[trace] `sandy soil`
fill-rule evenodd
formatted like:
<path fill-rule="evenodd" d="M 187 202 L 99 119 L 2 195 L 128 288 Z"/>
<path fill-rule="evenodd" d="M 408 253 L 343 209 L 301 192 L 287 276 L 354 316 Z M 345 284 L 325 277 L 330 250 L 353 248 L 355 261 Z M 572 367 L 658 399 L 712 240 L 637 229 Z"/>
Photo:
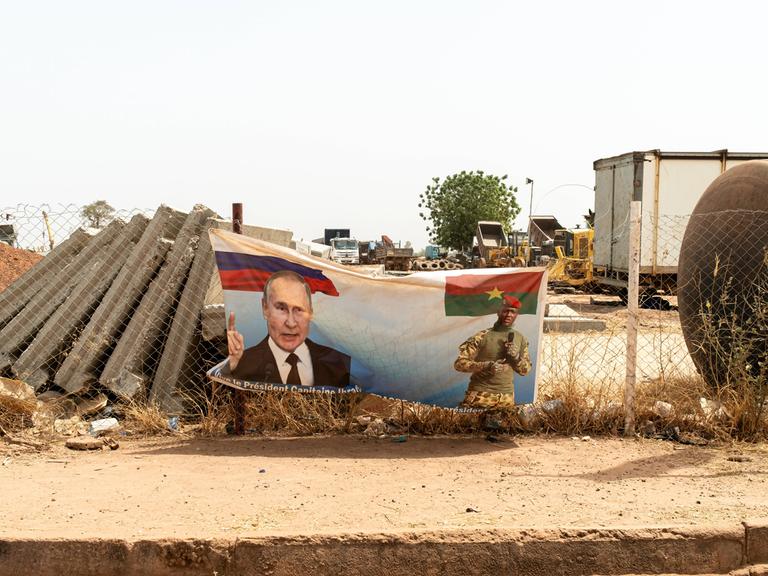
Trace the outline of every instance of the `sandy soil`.
<path fill-rule="evenodd" d="M 605 321 L 607 331 L 620 331 L 626 329 L 627 315 L 627 308 L 621 304 L 618 296 L 583 294 L 555 294 L 551 292 L 547 295 L 547 304 L 565 304 L 582 316 Z M 664 310 L 642 308 L 638 309 L 639 321 L 641 330 L 650 328 L 656 330 L 660 328 L 671 331 L 681 333 L 679 314 L 677 310 L 677 296 L 671 296 L 664 299 L 676 309 Z"/>
<path fill-rule="evenodd" d="M 3 290 L 42 258 L 41 255 L 25 250 L 12 247 L 4 243 L 0 242 L 0 291 Z"/>
<path fill-rule="evenodd" d="M 710 526 L 768 516 L 768 447 L 747 445 L 695 447 L 654 440 L 590 439 L 526 436 L 494 443 L 481 438 L 408 438 L 406 442 L 347 436 L 273 439 L 249 438 L 125 440 L 117 451 L 75 452 L 58 445 L 43 454 L 0 443 L 0 533 L 7 537 L 231 537 L 278 534 L 360 532 L 458 528 L 649 527 Z"/>

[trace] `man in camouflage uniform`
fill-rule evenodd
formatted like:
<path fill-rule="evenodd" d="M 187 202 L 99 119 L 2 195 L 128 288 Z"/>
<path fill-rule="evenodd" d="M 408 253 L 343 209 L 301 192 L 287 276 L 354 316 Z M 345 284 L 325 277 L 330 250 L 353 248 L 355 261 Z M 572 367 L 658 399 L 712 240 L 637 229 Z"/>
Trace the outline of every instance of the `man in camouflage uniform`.
<path fill-rule="evenodd" d="M 498 313 L 498 319 L 493 327 L 479 332 L 464 342 L 459 348 L 459 355 L 454 364 L 454 368 L 458 371 L 471 373 L 470 382 L 461 407 L 492 409 L 514 408 L 514 374 L 526 375 L 531 367 L 527 338 L 512 327 L 518 315 L 521 305 L 518 299 L 510 295 L 505 295 Z"/>

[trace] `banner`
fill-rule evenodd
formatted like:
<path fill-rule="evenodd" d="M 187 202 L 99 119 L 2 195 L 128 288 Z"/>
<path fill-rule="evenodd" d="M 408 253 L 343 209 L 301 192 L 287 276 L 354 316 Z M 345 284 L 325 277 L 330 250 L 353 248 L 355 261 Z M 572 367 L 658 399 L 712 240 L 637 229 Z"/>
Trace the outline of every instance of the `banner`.
<path fill-rule="evenodd" d="M 230 355 L 207 373 L 210 378 L 234 387 L 256 390 L 287 389 L 320 393 L 368 392 L 390 397 L 454 408 L 486 408 L 511 402 L 519 404 L 535 401 L 546 291 L 546 271 L 542 268 L 512 268 L 417 272 L 406 276 L 371 276 L 357 269 L 229 232 L 212 228 L 210 235 L 224 292 Z"/>

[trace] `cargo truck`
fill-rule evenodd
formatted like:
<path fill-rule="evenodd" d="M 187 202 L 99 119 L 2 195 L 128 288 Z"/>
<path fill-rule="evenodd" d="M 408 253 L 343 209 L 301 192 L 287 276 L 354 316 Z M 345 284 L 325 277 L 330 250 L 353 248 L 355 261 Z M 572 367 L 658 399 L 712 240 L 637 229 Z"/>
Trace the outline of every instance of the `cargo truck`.
<path fill-rule="evenodd" d="M 632 152 L 595 161 L 593 165 L 595 173 L 595 197 L 593 279 L 596 283 L 622 291 L 626 291 L 629 265 L 629 217 L 630 203 L 634 200 L 641 201 L 641 225 L 640 280 L 641 290 L 647 293 L 659 290 L 670 295 L 676 293 L 678 259 L 682 240 L 689 216 L 708 185 L 725 170 L 748 160 L 768 160 L 768 153 L 740 153 L 723 150 L 712 152 L 668 152 L 653 150 L 642 152 Z"/>
<path fill-rule="evenodd" d="M 330 259 L 339 263 L 356 265 L 360 263 L 358 242 L 355 238 L 343 237 L 331 238 L 330 243 L 331 248 L 330 255 Z"/>

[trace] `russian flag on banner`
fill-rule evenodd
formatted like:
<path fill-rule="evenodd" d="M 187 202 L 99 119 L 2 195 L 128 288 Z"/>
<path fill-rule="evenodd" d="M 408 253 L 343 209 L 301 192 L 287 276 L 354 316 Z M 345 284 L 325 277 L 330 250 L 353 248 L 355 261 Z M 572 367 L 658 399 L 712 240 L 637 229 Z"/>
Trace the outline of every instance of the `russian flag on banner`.
<path fill-rule="evenodd" d="M 286 270 L 294 271 L 303 277 L 309 286 L 312 293 L 320 292 L 332 296 L 340 296 L 332 281 L 323 274 L 321 270 L 313 269 L 291 261 L 272 256 L 262 256 L 233 252 L 216 251 L 215 253 L 222 286 L 224 290 L 248 291 L 263 291 L 264 286 L 269 277 L 277 271 Z"/>

